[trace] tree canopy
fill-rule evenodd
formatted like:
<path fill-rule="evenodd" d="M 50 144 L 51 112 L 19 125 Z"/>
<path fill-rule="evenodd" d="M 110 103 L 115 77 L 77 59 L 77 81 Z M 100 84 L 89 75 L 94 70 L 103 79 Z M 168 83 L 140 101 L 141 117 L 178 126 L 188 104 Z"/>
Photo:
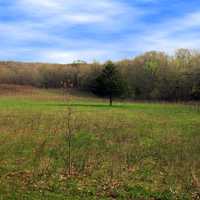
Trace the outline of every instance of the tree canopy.
<path fill-rule="evenodd" d="M 109 62 L 105 64 L 105 67 L 99 75 L 94 81 L 92 87 L 92 92 L 99 96 L 108 97 L 110 101 L 110 105 L 112 105 L 113 99 L 113 97 L 119 97 L 124 94 L 126 93 L 126 84 L 120 73 L 117 69 L 115 65 L 115 64 L 110 61 Z"/>
<path fill-rule="evenodd" d="M 123 96 L 136 100 L 182 101 L 200 101 L 200 52 L 186 49 L 178 49 L 174 55 L 168 55 L 163 52 L 153 51 L 147 52 L 134 58 L 120 61 L 114 63 L 110 62 L 103 64 L 96 62 L 89 64 L 82 61 L 77 61 L 71 64 L 63 64 L 31 63 L 5 62 L 0 62 L 0 84 L 32 85 L 36 87 L 55 88 L 63 88 L 63 84 L 67 90 L 67 88 L 71 88 L 88 92 L 92 92 L 100 96 L 109 97 L 111 94 L 111 98 Z M 123 95 L 125 87 L 126 93 Z"/>

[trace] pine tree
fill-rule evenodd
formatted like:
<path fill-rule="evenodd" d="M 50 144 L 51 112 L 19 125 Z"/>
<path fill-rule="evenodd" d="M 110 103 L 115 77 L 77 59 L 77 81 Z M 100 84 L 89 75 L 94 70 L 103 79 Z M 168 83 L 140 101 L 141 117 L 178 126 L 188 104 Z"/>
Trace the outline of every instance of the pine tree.
<path fill-rule="evenodd" d="M 115 64 L 110 61 L 106 63 L 104 68 L 101 73 L 94 81 L 92 87 L 92 92 L 98 96 L 107 97 L 109 98 L 110 106 L 112 106 L 113 101 L 113 97 L 119 97 L 126 93 L 126 83 L 123 79 L 121 75 L 117 69 L 115 65 Z"/>

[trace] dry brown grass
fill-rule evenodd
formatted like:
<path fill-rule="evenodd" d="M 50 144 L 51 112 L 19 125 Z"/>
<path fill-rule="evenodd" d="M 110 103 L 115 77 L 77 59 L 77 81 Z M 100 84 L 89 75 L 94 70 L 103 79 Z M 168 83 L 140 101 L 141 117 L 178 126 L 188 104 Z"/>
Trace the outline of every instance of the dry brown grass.
<path fill-rule="evenodd" d="M 9 96 L 20 95 L 29 95 L 37 92 L 37 89 L 32 87 L 33 86 L 24 86 L 20 85 L 4 84 L 0 84 L 0 96 L 4 96 L 9 95 Z"/>

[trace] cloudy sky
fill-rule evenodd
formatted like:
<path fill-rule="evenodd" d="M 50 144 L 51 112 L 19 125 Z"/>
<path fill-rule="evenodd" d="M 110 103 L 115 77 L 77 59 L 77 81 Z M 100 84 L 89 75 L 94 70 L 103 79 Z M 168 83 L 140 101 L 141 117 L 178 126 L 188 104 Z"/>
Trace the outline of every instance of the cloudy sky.
<path fill-rule="evenodd" d="M 89 62 L 96 60 L 102 62 L 109 59 L 118 60 L 126 58 L 131 58 L 146 51 L 153 50 L 165 51 L 171 53 L 178 48 L 185 48 L 200 49 L 200 0 L 0 0 L 0 60 L 32 61 L 45 62 L 69 63 L 79 59 Z"/>

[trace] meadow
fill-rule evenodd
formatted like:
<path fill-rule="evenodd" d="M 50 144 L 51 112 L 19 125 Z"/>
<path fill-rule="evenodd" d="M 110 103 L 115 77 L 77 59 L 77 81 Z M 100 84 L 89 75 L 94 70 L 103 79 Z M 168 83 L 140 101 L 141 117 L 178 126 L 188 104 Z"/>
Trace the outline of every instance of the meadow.
<path fill-rule="evenodd" d="M 116 101 L 112 107 L 108 105 L 107 100 L 97 98 L 77 92 L 70 91 L 35 89 L 30 87 L 2 86 L 0 92 L 0 200 L 38 200 L 42 199 L 53 200 L 106 200 L 110 199 L 139 200 L 170 200 L 177 199 L 181 200 L 200 199 L 200 112 L 197 106 L 174 103 L 151 103 Z"/>

